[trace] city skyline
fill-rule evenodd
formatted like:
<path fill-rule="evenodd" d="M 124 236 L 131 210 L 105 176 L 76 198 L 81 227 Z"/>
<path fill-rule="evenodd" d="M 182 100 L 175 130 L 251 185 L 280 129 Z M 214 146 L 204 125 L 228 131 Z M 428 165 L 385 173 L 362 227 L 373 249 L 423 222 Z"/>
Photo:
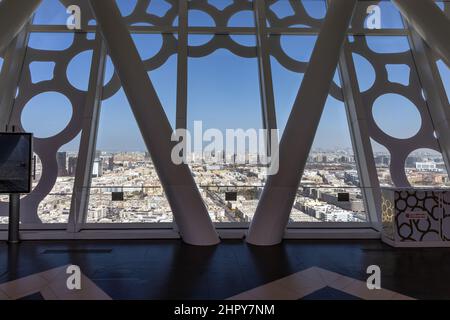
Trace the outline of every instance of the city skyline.
<path fill-rule="evenodd" d="M 89 223 L 167 223 L 172 221 L 172 213 L 148 153 L 144 152 L 125 152 L 113 153 L 97 150 L 95 156 L 87 221 Z M 291 214 L 290 222 L 363 222 L 366 218 L 362 191 L 365 187 L 360 185 L 359 176 L 353 154 L 342 152 L 327 152 L 321 151 L 310 155 Z M 193 162 L 190 167 L 213 222 L 249 222 L 253 217 L 266 177 L 261 167 L 252 164 L 211 166 Z M 64 176 L 58 176 L 56 184 L 52 191 L 39 206 L 38 213 L 44 223 L 66 223 L 70 210 L 75 171 L 74 164 L 76 153 L 62 152 L 58 154 L 60 171 Z M 450 183 L 441 159 L 423 154 L 420 156 L 408 158 L 406 168 L 410 182 L 417 186 L 424 185 L 441 187 Z M 376 156 L 375 160 L 381 186 L 392 186 L 389 169 L 389 156 Z M 227 201 L 227 192 L 236 192 L 236 201 Z M 41 172 L 39 160 L 38 162 L 37 179 L 32 185 L 38 185 Z M 351 200 L 339 202 L 341 195 Z"/>

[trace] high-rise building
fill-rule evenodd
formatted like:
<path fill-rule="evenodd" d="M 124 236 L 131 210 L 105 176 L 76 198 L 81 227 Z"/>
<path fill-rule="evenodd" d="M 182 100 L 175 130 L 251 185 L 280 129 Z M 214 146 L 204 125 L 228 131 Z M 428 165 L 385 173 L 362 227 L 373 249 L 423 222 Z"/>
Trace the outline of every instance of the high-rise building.
<path fill-rule="evenodd" d="M 114 155 L 112 155 L 112 156 L 108 158 L 108 170 L 111 171 L 114 169 Z"/>
<path fill-rule="evenodd" d="M 376 165 L 385 166 L 389 166 L 390 162 L 390 157 L 386 155 L 379 155 L 375 157 L 375 163 Z"/>
<path fill-rule="evenodd" d="M 95 159 L 93 165 L 93 167 L 92 176 L 98 178 L 96 177 L 101 177 L 103 174 L 103 163 L 101 159 Z"/>
<path fill-rule="evenodd" d="M 68 162 L 68 175 L 73 177 L 74 176 L 75 176 L 77 164 L 78 157 L 69 157 Z"/>
<path fill-rule="evenodd" d="M 58 176 L 63 177 L 68 175 L 67 166 L 67 153 L 65 152 L 58 152 L 57 155 L 58 174 Z"/>
<path fill-rule="evenodd" d="M 416 163 L 421 161 L 421 158 L 414 156 L 410 156 L 406 158 L 405 166 L 408 168 L 412 168 L 416 167 Z"/>

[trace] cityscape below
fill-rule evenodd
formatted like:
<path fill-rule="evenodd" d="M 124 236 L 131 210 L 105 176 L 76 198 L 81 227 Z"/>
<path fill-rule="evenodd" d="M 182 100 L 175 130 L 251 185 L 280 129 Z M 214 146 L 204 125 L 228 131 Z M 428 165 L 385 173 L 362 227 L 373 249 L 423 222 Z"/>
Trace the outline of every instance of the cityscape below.
<path fill-rule="evenodd" d="M 171 209 L 161 186 L 155 169 L 148 152 L 113 152 L 97 151 L 93 165 L 91 186 L 89 190 L 89 202 L 86 223 L 171 223 L 173 219 Z M 363 195 L 364 186 L 361 186 L 355 160 L 351 149 L 335 150 L 314 149 L 310 154 L 290 217 L 290 222 L 367 222 Z M 265 167 L 251 159 L 257 155 L 247 154 L 249 163 L 232 165 L 209 165 L 204 163 L 199 155 L 194 153 L 190 162 L 192 172 L 213 222 L 234 223 L 245 223 L 251 221 L 257 206 L 259 197 L 266 181 Z M 52 191 L 39 205 L 38 214 L 43 223 L 67 223 L 70 210 L 77 163 L 77 154 L 73 152 L 61 152 L 57 153 L 58 173 L 57 181 Z M 411 185 L 443 187 L 450 185 L 442 157 L 438 152 L 415 152 L 406 160 L 407 175 Z M 392 186 L 389 167 L 390 155 L 383 152 L 375 152 L 375 161 L 381 186 Z M 33 187 L 38 184 L 42 169 L 38 158 L 36 164 L 36 177 Z"/>

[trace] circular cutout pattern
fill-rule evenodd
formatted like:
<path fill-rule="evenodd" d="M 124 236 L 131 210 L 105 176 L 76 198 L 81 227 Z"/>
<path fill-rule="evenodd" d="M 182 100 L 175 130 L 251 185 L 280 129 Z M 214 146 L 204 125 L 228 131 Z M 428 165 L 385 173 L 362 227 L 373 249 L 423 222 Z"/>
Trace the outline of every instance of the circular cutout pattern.
<path fill-rule="evenodd" d="M 311 56 L 314 49 L 317 38 L 317 36 L 303 36 L 281 35 L 280 38 L 281 44 L 281 48 L 287 56 L 299 62 L 304 62 L 306 63 L 310 61 Z"/>
<path fill-rule="evenodd" d="M 194 9 L 190 9 L 192 10 L 189 10 L 188 15 L 189 26 L 194 27 L 213 27 L 215 26 L 215 22 L 213 18 L 207 13 L 203 11 Z"/>
<path fill-rule="evenodd" d="M 390 94 L 385 94 L 376 99 L 373 105 L 372 111 L 375 122 L 380 129 L 386 134 L 394 138 L 401 139 L 407 139 L 413 137 L 420 131 L 422 124 L 421 116 L 416 106 L 408 99 L 398 94 L 388 93 Z"/>
<path fill-rule="evenodd" d="M 424 186 L 429 184 L 433 184 L 436 182 L 429 180 L 425 180 L 420 176 L 431 176 L 430 174 L 431 172 L 440 173 L 445 173 L 445 168 L 444 161 L 441 153 L 432 149 L 424 148 L 415 150 L 408 155 L 405 161 L 405 170 L 409 183 L 413 186 Z M 415 196 L 420 200 L 425 200 L 425 204 L 430 208 L 433 207 L 433 204 L 429 203 L 426 195 L 419 194 L 421 195 L 419 197 Z M 408 174 L 412 167 L 418 174 Z M 415 178 L 421 178 L 418 180 Z"/>
<path fill-rule="evenodd" d="M 163 45 L 163 40 L 162 35 L 156 34 L 132 34 L 132 38 L 134 42 L 142 60 L 144 61 L 149 59 L 155 56 L 161 49 Z"/>
<path fill-rule="evenodd" d="M 366 58 L 359 54 L 353 52 L 352 56 L 355 64 L 355 68 L 358 70 L 356 74 L 359 87 L 361 92 L 368 91 L 374 84 L 376 80 L 376 73 L 374 68 L 372 64 Z"/>
<path fill-rule="evenodd" d="M 25 106 L 21 115 L 21 120 L 23 129 L 34 134 L 35 137 L 40 138 L 46 138 L 54 136 L 63 131 L 70 121 L 72 116 L 72 106 L 70 100 L 63 94 L 56 92 L 44 92 L 32 98 Z"/>
<path fill-rule="evenodd" d="M 90 73 L 93 54 L 93 50 L 88 50 L 82 52 L 77 55 L 69 62 L 66 73 L 67 74 L 67 78 L 70 84 L 76 88 L 82 91 L 88 91 Z"/>

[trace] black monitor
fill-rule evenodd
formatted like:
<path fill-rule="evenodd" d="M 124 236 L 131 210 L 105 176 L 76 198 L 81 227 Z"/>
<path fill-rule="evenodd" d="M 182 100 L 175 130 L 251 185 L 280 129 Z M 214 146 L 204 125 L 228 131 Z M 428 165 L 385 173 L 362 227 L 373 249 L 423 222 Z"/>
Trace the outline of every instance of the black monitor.
<path fill-rule="evenodd" d="M 349 202 L 350 200 L 350 194 L 345 192 L 341 192 L 339 193 L 338 194 L 338 202 Z"/>
<path fill-rule="evenodd" d="M 237 192 L 226 192 L 225 195 L 225 201 L 237 201 Z"/>
<path fill-rule="evenodd" d="M 111 200 L 114 201 L 124 201 L 124 192 L 112 192 L 112 196 Z"/>
<path fill-rule="evenodd" d="M 13 194 L 18 193 L 25 194 L 31 192 L 32 170 L 32 142 L 33 136 L 29 133 L 0 133 L 0 194 Z"/>

